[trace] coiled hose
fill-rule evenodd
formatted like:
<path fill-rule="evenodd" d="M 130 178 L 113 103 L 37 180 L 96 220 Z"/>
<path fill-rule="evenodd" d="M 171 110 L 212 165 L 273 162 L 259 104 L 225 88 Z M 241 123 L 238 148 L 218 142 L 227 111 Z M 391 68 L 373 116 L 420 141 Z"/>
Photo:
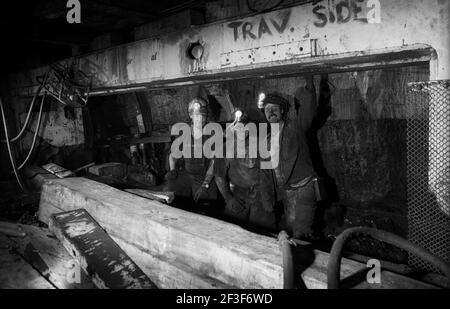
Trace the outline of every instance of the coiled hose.
<path fill-rule="evenodd" d="M 434 266 L 444 273 L 448 280 L 447 283 L 447 287 L 450 288 L 450 265 L 440 258 L 434 255 L 427 250 L 409 241 L 394 234 L 388 232 L 366 227 L 354 227 L 346 230 L 339 235 L 333 244 L 329 259 L 327 270 L 327 277 L 328 289 L 338 289 L 340 285 L 340 273 L 341 261 L 343 249 L 347 241 L 355 237 L 362 236 L 369 236 L 373 238 L 401 248 L 415 255 Z"/>

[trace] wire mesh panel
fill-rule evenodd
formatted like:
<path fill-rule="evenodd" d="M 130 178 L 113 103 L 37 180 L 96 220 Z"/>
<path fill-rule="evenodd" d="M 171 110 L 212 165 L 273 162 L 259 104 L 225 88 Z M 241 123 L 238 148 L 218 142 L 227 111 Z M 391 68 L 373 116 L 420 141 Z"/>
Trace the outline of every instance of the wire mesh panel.
<path fill-rule="evenodd" d="M 408 90 L 408 102 L 412 107 L 407 119 L 407 190 L 408 212 L 408 236 L 409 240 L 421 246 L 450 263 L 450 116 L 450 84 L 448 80 L 410 83 Z M 427 271 L 438 272 L 434 267 L 414 255 L 409 255 L 409 264 L 416 268 Z"/>

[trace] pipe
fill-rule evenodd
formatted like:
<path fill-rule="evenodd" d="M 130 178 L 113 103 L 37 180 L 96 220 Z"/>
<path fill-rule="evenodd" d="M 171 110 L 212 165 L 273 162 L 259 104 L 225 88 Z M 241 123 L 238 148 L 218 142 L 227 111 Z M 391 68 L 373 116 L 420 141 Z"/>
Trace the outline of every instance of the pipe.
<path fill-rule="evenodd" d="M 289 236 L 285 231 L 281 231 L 278 235 L 278 241 L 280 248 L 282 252 L 283 260 L 283 289 L 295 289 L 294 274 L 295 276 L 294 269 L 293 256 L 292 251 L 290 246 L 292 242 L 289 240 Z"/>
<path fill-rule="evenodd" d="M 2 117 L 6 143 L 10 160 L 13 170 L 14 173 L 18 183 L 22 190 L 27 192 L 28 191 L 25 186 L 17 170 L 14 157 L 12 153 L 9 137 L 5 114 L 4 112 L 2 99 L 0 96 L 0 108 Z"/>
<path fill-rule="evenodd" d="M 349 239 L 360 236 L 369 236 L 375 239 L 394 245 L 415 255 L 434 266 L 444 273 L 448 280 L 447 285 L 450 289 L 450 265 L 440 258 L 434 255 L 428 251 L 407 240 L 396 235 L 388 232 L 366 227 L 354 227 L 346 230 L 338 236 L 333 244 L 329 259 L 327 273 L 328 289 L 338 289 L 340 282 L 340 272 L 341 260 L 344 246 Z"/>

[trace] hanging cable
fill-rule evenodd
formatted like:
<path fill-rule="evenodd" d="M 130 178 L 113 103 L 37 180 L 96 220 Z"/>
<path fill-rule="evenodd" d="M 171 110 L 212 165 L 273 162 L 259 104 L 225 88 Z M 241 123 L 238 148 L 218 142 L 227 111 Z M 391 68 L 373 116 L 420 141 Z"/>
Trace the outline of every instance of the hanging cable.
<path fill-rule="evenodd" d="M 28 191 L 24 185 L 24 184 L 17 170 L 14 157 L 12 153 L 11 146 L 9 138 L 8 129 L 7 127 L 5 114 L 4 112 L 2 99 L 0 96 L 0 107 L 2 118 L 5 135 L 6 142 L 9 155 L 11 164 L 16 178 L 19 185 L 23 191 Z"/>
<path fill-rule="evenodd" d="M 23 134 L 24 133 L 29 121 L 34 105 L 35 102 L 39 92 L 41 89 L 41 87 L 40 86 L 38 90 L 36 93 L 33 98 L 27 114 L 24 124 L 22 128 L 18 134 L 15 137 L 11 138 L 10 142 L 14 142 L 20 138 Z M 5 138 L 4 140 L 1 140 L 1 142 L 6 142 Z"/>
<path fill-rule="evenodd" d="M 17 169 L 17 170 L 21 170 L 25 165 L 31 156 L 34 150 L 35 145 L 40 127 L 41 120 L 42 116 L 42 112 L 44 103 L 46 96 L 46 92 L 44 92 L 44 93 L 41 100 L 40 106 L 36 128 L 34 134 L 33 140 L 29 151 L 27 156 L 23 162 L 23 163 L 18 166 Z"/>
<path fill-rule="evenodd" d="M 22 128 L 18 134 L 14 137 L 10 139 L 10 142 L 14 142 L 18 140 L 23 134 L 25 131 L 29 121 L 31 117 L 32 111 L 34 107 L 35 102 L 40 93 L 43 88 L 45 83 L 46 83 L 48 75 L 48 72 L 47 72 L 42 82 L 39 84 L 38 89 L 33 98 L 30 105 L 25 121 Z M 4 140 L 1 140 L 1 142 L 6 142 L 5 138 Z"/>

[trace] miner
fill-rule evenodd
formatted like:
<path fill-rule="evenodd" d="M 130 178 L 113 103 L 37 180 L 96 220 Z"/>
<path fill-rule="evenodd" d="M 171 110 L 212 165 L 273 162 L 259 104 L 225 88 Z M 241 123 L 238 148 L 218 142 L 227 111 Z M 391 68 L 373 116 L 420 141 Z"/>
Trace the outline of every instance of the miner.
<path fill-rule="evenodd" d="M 200 157 L 195 156 L 196 151 L 195 149 L 196 145 L 201 148 L 203 144 L 209 137 L 203 134 L 203 127 L 206 125 L 208 117 L 208 101 L 200 97 L 196 97 L 188 104 L 188 112 L 191 122 L 190 126 L 191 130 L 190 142 L 183 145 L 183 147 L 190 147 L 189 155 L 177 160 L 171 152 L 169 155 L 169 170 L 165 177 L 168 183 L 168 191 L 175 191 L 175 196 L 182 200 L 183 206 L 190 206 L 199 209 L 212 203 L 217 197 L 217 188 L 213 180 L 214 164 L 214 159 L 207 159 L 202 152 Z M 184 161 L 184 169 L 183 167 L 180 161 Z"/>
<path fill-rule="evenodd" d="M 276 190 L 276 200 L 282 202 L 284 211 L 284 222 L 288 231 L 296 238 L 313 239 L 312 227 L 314 220 L 316 203 L 315 188 L 316 174 L 313 168 L 305 132 L 311 125 L 316 109 L 316 94 L 312 76 L 307 76 L 306 80 L 307 100 L 301 103 L 300 109 L 290 117 L 288 116 L 289 102 L 279 93 L 262 94 L 258 103 L 258 107 L 263 110 L 266 120 L 270 123 L 279 123 L 278 137 L 279 147 L 270 151 L 278 151 L 279 160 L 272 170 L 273 178 Z M 273 132 L 269 139 L 274 138 Z"/>
<path fill-rule="evenodd" d="M 225 214 L 227 218 L 236 223 L 271 230 L 275 230 L 274 199 L 274 192 L 270 170 L 261 170 L 258 155 L 252 157 L 250 147 L 257 147 L 256 140 L 256 125 L 253 123 L 255 130 L 247 130 L 245 127 L 249 122 L 248 114 L 241 110 L 235 111 L 235 121 L 228 126 L 225 134 L 227 139 L 226 147 L 232 147 L 232 155 L 227 154 L 225 158 L 216 158 L 214 172 L 217 186 L 225 201 Z M 240 148 L 243 149 L 243 156 L 238 154 Z M 235 145 L 229 145 L 230 138 Z M 253 140 L 249 135 L 253 135 Z"/>

